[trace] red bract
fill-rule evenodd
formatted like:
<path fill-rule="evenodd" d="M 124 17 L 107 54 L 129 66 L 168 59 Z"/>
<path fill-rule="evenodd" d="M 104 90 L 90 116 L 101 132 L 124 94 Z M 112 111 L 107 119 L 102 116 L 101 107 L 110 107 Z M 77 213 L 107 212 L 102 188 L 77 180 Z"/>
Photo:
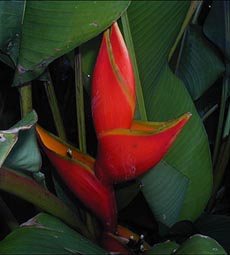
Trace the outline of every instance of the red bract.
<path fill-rule="evenodd" d="M 135 87 L 134 76 L 132 66 L 126 46 L 116 23 L 115 22 L 110 31 L 108 29 L 104 34 L 101 46 L 95 67 L 93 76 L 92 91 L 92 110 L 95 129 L 98 135 L 99 133 L 117 128 L 130 128 L 132 123 L 135 107 Z"/>
<path fill-rule="evenodd" d="M 192 114 L 186 113 L 177 119 L 162 123 L 146 122 L 140 122 L 131 129 L 116 129 L 105 132 L 99 136 L 98 141 L 99 141 L 97 161 L 95 167 L 96 174 L 103 183 L 109 184 L 130 180 L 139 176 L 146 172 L 159 162 L 167 152 L 179 133 Z"/>
<path fill-rule="evenodd" d="M 59 139 L 52 135 L 45 132 L 45 130 L 38 126 L 36 128 L 39 135 L 39 139 L 47 156 L 71 191 L 83 202 L 85 206 L 89 208 L 92 212 L 96 214 L 106 229 L 113 232 L 116 228 L 116 204 L 113 189 L 104 185 L 98 180 L 93 171 L 91 167 L 92 159 L 89 155 L 87 160 L 87 155 L 79 152 L 71 147 L 71 153 L 74 155 L 78 155 L 78 158 L 71 158 L 61 155 L 65 148 L 65 154 L 70 153 L 70 148 Z M 59 154 L 55 152 L 59 150 Z M 79 159 L 83 159 L 83 161 L 79 161 Z"/>

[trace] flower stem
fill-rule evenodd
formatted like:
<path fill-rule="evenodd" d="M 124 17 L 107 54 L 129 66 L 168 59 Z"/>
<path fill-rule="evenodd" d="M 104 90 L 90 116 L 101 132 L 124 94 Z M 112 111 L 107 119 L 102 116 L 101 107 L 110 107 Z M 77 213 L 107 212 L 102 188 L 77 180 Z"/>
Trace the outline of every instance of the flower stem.
<path fill-rule="evenodd" d="M 181 27 L 181 29 L 178 35 L 174 44 L 171 49 L 169 54 L 168 61 L 170 60 L 173 55 L 175 51 L 177 46 L 181 39 L 185 30 L 189 23 L 196 9 L 200 2 L 195 0 L 196 1 L 191 1 L 191 3 L 186 16 L 184 21 Z"/>
<path fill-rule="evenodd" d="M 27 83 L 26 85 L 19 87 L 20 100 L 21 116 L 22 118 L 28 114 L 28 113 L 32 111 L 32 92 L 31 83 Z"/>
<path fill-rule="evenodd" d="M 4 168 L 0 168 L 0 190 L 10 193 L 19 197 L 33 204 L 39 208 L 59 218 L 69 225 L 75 229 L 79 230 L 85 237 L 92 238 L 88 231 L 84 225 L 68 207 L 60 200 L 54 195 L 50 192 L 42 187 L 33 180 L 18 174 L 11 170 Z"/>
<path fill-rule="evenodd" d="M 82 63 L 80 50 L 79 47 L 76 51 L 75 60 L 75 81 L 76 101 L 77 121 L 78 127 L 79 147 L 80 150 L 85 153 L 87 152 L 86 142 L 85 125 L 84 105 L 83 85 L 82 78 Z"/>
<path fill-rule="evenodd" d="M 47 97 L 52 113 L 56 129 L 59 137 L 64 140 L 66 141 L 66 136 L 62 119 L 60 113 L 58 105 L 57 100 L 54 89 L 51 79 L 50 75 L 48 76 L 50 77 L 49 81 L 45 81 L 45 83 L 44 84 Z"/>

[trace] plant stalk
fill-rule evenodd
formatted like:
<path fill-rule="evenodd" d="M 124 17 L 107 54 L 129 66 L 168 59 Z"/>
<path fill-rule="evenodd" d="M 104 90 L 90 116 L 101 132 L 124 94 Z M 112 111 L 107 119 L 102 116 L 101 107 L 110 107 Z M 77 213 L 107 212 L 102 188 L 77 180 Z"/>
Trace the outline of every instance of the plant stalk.
<path fill-rule="evenodd" d="M 135 77 L 136 89 L 137 103 L 140 116 L 140 119 L 143 120 L 147 120 L 147 116 L 145 106 L 143 93 L 140 79 L 136 57 L 131 33 L 130 28 L 127 11 L 125 11 L 121 17 L 121 20 L 123 28 L 124 36 L 128 50 L 129 50 L 130 57 L 133 65 L 134 73 Z"/>
<path fill-rule="evenodd" d="M 168 60 L 169 62 L 172 57 L 175 51 L 177 46 L 181 39 L 185 30 L 189 23 L 196 9 L 200 2 L 201 1 L 199 1 L 193 0 L 195 1 L 191 1 L 191 3 L 187 13 L 184 21 L 182 25 L 179 33 L 176 39 L 174 44 L 171 49 L 168 57 Z"/>
<path fill-rule="evenodd" d="M 33 204 L 39 208 L 59 218 L 69 225 L 75 229 L 79 230 L 82 234 L 92 240 L 92 238 L 88 231 L 84 225 L 76 216 L 73 211 L 68 208 L 65 204 L 54 195 L 50 192 L 42 187 L 33 180 L 18 174 L 10 170 L 5 168 L 0 168 L 0 189 L 6 192 L 10 193 L 19 197 Z"/>
<path fill-rule="evenodd" d="M 78 126 L 79 148 L 82 152 L 86 153 L 87 151 L 86 140 L 85 123 L 84 104 L 83 84 L 82 79 L 82 62 L 81 55 L 79 47 L 76 51 L 75 60 L 75 85 L 76 101 L 77 121 Z"/>
<path fill-rule="evenodd" d="M 218 124 L 216 136 L 215 140 L 215 144 L 213 154 L 213 165 L 215 166 L 217 159 L 220 146 L 221 141 L 222 133 L 224 122 L 225 109 L 226 105 L 227 93 L 228 88 L 227 86 L 226 79 L 224 79 L 223 82 L 222 88 L 222 92 L 220 106 L 220 110 Z"/>
<path fill-rule="evenodd" d="M 47 97 L 51 110 L 53 117 L 54 121 L 58 136 L 62 139 L 66 141 L 67 140 L 65 132 L 63 123 L 59 109 L 57 99 L 55 93 L 55 92 L 51 79 L 50 75 L 49 74 L 50 80 L 51 81 L 45 81 L 44 84 Z"/>
<path fill-rule="evenodd" d="M 31 112 L 33 107 L 32 106 L 32 90 L 31 83 L 29 83 L 23 86 L 19 87 L 20 101 L 21 116 L 22 118 L 26 116 L 29 112 Z"/>

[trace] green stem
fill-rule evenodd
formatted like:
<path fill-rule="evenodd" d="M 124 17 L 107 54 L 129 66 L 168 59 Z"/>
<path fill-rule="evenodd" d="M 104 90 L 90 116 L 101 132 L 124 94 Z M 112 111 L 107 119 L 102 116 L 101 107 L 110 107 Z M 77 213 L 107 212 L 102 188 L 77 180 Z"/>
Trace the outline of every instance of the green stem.
<path fill-rule="evenodd" d="M 185 30 L 189 23 L 198 5 L 200 1 L 191 1 L 191 3 L 188 11 L 184 21 L 181 27 L 181 29 L 178 35 L 174 44 L 171 49 L 169 54 L 168 61 L 170 61 L 170 60 L 173 55 L 175 51 L 177 46 L 181 39 Z"/>
<path fill-rule="evenodd" d="M 67 140 L 65 132 L 64 127 L 59 109 L 57 100 L 52 82 L 50 77 L 50 81 L 46 81 L 44 84 L 47 97 L 51 110 L 53 117 L 56 129 L 59 137 L 64 140 L 66 141 Z"/>
<path fill-rule="evenodd" d="M 230 135 L 230 105 L 229 103 L 227 115 L 226 117 L 224 129 L 222 138 L 223 137 L 224 138 Z M 229 80 L 228 83 L 229 84 L 230 84 Z"/>
<path fill-rule="evenodd" d="M 79 147 L 81 151 L 85 153 L 87 152 L 86 139 L 85 124 L 84 105 L 83 83 L 82 80 L 82 65 L 80 49 L 78 47 L 78 50 L 75 56 L 75 83 L 76 101 L 77 121 L 78 127 Z"/>
<path fill-rule="evenodd" d="M 197 24 L 197 21 L 199 16 L 202 9 L 202 7 L 204 2 L 205 1 L 201 0 L 198 5 L 196 10 L 192 19 L 192 24 Z"/>
<path fill-rule="evenodd" d="M 138 108 L 141 120 L 147 120 L 147 116 L 145 106 L 142 88 L 139 74 L 138 69 L 135 52 L 130 29 L 127 11 L 125 11 L 121 17 L 121 20 L 123 28 L 124 36 L 126 43 L 127 47 L 129 51 L 130 56 L 133 66 L 135 78 L 136 88 L 136 92 Z"/>
<path fill-rule="evenodd" d="M 218 124 L 216 136 L 214 148 L 213 155 L 213 165 L 215 166 L 217 159 L 219 151 L 222 135 L 223 128 L 224 122 L 225 110 L 227 97 L 228 85 L 227 80 L 225 77 L 223 80 L 222 92 L 220 106 L 220 110 Z"/>
<path fill-rule="evenodd" d="M 26 116 L 29 112 L 31 112 L 33 107 L 32 106 L 32 91 L 31 84 L 29 83 L 23 86 L 19 87 L 20 100 L 21 116 L 22 118 Z"/>
<path fill-rule="evenodd" d="M 212 115 L 212 113 L 214 113 L 218 108 L 218 104 L 216 104 L 208 110 L 204 115 L 202 118 L 202 121 L 205 122 L 208 118 L 208 117 Z"/>
<path fill-rule="evenodd" d="M 227 166 L 229 160 L 230 150 L 230 137 L 228 136 L 224 142 L 222 144 L 220 150 L 218 162 L 214 170 L 214 179 L 213 190 L 213 194 L 215 194 L 217 192 L 221 182 Z"/>
<path fill-rule="evenodd" d="M 33 180 L 18 174 L 10 170 L 5 168 L 0 168 L 0 189 L 4 191 L 15 195 L 33 204 L 39 208 L 59 218 L 69 225 L 75 229 L 79 230 L 82 234 L 91 239 L 91 236 L 84 225 L 68 207 L 64 203 L 51 193 L 47 190 L 42 187 Z"/>
<path fill-rule="evenodd" d="M 179 52 L 178 57 L 176 63 L 175 72 L 176 76 L 178 73 L 180 64 L 183 51 L 185 43 L 186 36 L 187 34 L 187 30 L 185 30 L 185 33 L 184 31 L 182 39 Z"/>
<path fill-rule="evenodd" d="M 6 223 L 11 231 L 12 231 L 18 227 L 19 225 L 16 219 L 9 208 L 8 207 L 4 200 L 0 197 L 0 208 L 1 208 L 0 212 L 1 218 L 2 218 L 5 223 L 6 221 Z"/>
<path fill-rule="evenodd" d="M 230 136 L 226 137 L 221 145 L 220 152 L 218 155 L 218 159 L 216 164 L 214 168 L 214 177 L 212 195 L 208 204 L 207 208 L 207 212 L 211 212 L 216 200 L 216 196 L 220 185 L 224 175 L 227 166 L 229 162 L 230 148 Z"/>

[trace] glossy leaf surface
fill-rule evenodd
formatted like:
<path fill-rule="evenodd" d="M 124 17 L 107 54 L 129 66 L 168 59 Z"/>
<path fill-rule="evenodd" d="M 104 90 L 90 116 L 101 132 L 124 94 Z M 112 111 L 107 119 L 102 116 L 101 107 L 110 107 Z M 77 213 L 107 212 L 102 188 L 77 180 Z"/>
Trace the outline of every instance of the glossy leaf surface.
<path fill-rule="evenodd" d="M 188 239 L 176 250 L 175 254 L 182 254 L 180 255 L 189 254 L 193 255 L 196 254 L 203 255 L 207 254 L 214 255 L 214 254 L 219 255 L 227 255 L 226 251 L 222 248 L 218 242 L 211 238 L 207 236 L 197 234 L 192 236 Z"/>
<path fill-rule="evenodd" d="M 179 246 L 180 245 L 175 242 L 171 241 L 165 241 L 167 242 L 159 243 L 155 244 L 151 249 L 146 252 L 146 255 L 168 255 L 173 254 L 173 253 Z"/>
<path fill-rule="evenodd" d="M 5 160 L 3 165 L 6 167 L 21 171 L 38 172 L 41 165 L 41 158 L 39 150 L 37 144 L 35 134 L 34 126 L 37 121 L 37 114 L 33 111 L 26 116 L 20 121 L 8 130 L 6 131 L 8 136 L 16 136 L 17 141 L 13 148 L 11 148 L 10 152 Z M 7 138 L 5 142 L 9 141 Z M 4 145 L 4 142 L 1 144 Z"/>
<path fill-rule="evenodd" d="M 142 190 L 146 200 L 150 206 L 153 211 L 155 216 L 159 221 L 168 226 L 172 225 L 178 220 L 189 185 L 189 179 L 164 161 L 162 161 L 148 173 L 141 178 Z"/>
<path fill-rule="evenodd" d="M 108 1 L 104 2 L 98 1 L 25 1 L 25 12 L 23 17 L 21 37 L 18 62 L 14 85 L 19 85 L 38 77 L 43 72 L 50 62 L 75 48 L 76 47 L 97 35 L 114 22 L 129 5 L 129 1 Z"/>
<path fill-rule="evenodd" d="M 41 213 L 27 222 L 7 236 L 5 239 L 0 242 L 0 253 L 3 254 L 107 254 L 103 249 L 88 240 L 56 218 L 44 213 Z"/>
<path fill-rule="evenodd" d="M 207 41 L 202 35 L 197 27 L 189 27 L 186 33 L 186 37 L 178 72 L 178 76 L 182 79 L 188 90 L 193 100 L 197 100 L 206 90 L 214 84 L 214 83 L 221 75 L 224 72 L 225 68 L 224 64 L 221 59 L 216 53 Z"/>
<path fill-rule="evenodd" d="M 185 16 L 190 2 L 172 1 L 166 3 L 163 1 L 156 2 L 133 2 L 128 10 L 130 24 L 139 70 L 143 91 L 148 120 L 155 121 L 164 121 L 175 117 L 184 112 L 191 112 L 193 115 L 191 119 L 179 136 L 165 158 L 166 163 L 188 179 L 189 183 L 185 198 L 182 204 L 178 220 L 187 219 L 194 220 L 201 214 L 207 202 L 210 195 L 212 184 L 212 168 L 208 140 L 202 123 L 198 115 L 191 99 L 182 82 L 172 73 L 167 64 L 167 59 L 170 48 L 175 40 Z M 158 194 L 154 196 L 148 189 L 148 194 L 152 195 L 152 200 L 158 200 L 163 189 L 173 196 L 172 188 L 171 184 L 166 186 L 159 186 Z M 161 175 L 158 177 L 157 172 L 151 180 L 151 187 L 160 182 Z M 154 214 L 157 209 L 150 204 Z M 160 216 L 165 213 L 163 206 Z M 174 179 L 174 171 L 169 176 Z M 146 185 L 142 188 L 145 195 L 145 190 Z M 145 178 L 152 178 L 146 174 Z M 181 203 L 181 199 L 178 199 L 178 203 Z M 173 206 L 180 206 L 174 204 Z"/>
<path fill-rule="evenodd" d="M 20 35 L 21 31 L 21 24 L 23 13 L 23 12 L 25 1 L 17 0 L 9 1 L 5 0 L 7 1 L 1 1 L 0 4 L 0 35 L 1 33 L 0 42 L 0 59 L 7 64 L 12 67 L 15 68 L 17 60 L 19 48 Z"/>

